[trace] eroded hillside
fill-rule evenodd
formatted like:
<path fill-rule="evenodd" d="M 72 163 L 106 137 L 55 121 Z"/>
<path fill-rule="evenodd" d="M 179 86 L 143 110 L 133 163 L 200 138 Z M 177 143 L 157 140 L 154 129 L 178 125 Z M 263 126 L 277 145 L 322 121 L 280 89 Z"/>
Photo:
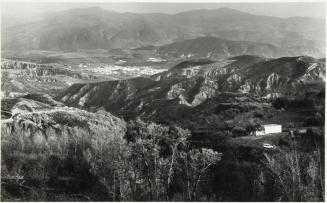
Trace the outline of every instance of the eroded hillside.
<path fill-rule="evenodd" d="M 57 98 L 62 102 L 68 105 L 91 110 L 104 109 L 117 115 L 130 117 L 141 116 L 153 118 L 160 115 L 161 109 L 171 107 L 183 109 L 192 109 L 213 98 L 218 98 L 228 92 L 232 93 L 251 94 L 260 99 L 272 99 L 285 96 L 292 97 L 310 91 L 319 92 L 323 87 L 325 76 L 325 62 L 309 57 L 287 57 L 275 59 L 270 59 L 252 56 L 240 56 L 221 61 L 200 60 L 183 62 L 165 72 L 157 74 L 149 78 L 136 78 L 127 80 L 100 82 L 102 83 L 76 84 L 69 88 Z"/>

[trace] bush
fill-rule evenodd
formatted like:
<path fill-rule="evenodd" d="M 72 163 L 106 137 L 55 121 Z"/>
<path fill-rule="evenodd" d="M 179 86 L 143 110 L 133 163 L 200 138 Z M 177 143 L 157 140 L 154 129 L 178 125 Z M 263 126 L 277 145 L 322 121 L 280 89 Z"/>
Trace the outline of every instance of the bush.
<path fill-rule="evenodd" d="M 324 125 L 324 117 L 320 114 L 322 113 L 316 112 L 316 114 L 314 116 L 310 117 L 305 120 L 305 125 L 308 126 L 320 126 Z"/>
<path fill-rule="evenodd" d="M 253 116 L 256 118 L 258 118 L 262 119 L 264 116 L 264 115 L 263 111 L 262 111 L 257 110 L 253 112 Z"/>
<path fill-rule="evenodd" d="M 274 108 L 279 109 L 285 108 L 289 105 L 289 101 L 285 98 L 276 98 L 276 99 L 272 101 L 272 104 Z"/>
<path fill-rule="evenodd" d="M 232 129 L 232 133 L 233 137 L 237 137 L 246 136 L 247 134 L 246 130 L 244 129 L 246 128 L 240 127 L 235 127 Z"/>

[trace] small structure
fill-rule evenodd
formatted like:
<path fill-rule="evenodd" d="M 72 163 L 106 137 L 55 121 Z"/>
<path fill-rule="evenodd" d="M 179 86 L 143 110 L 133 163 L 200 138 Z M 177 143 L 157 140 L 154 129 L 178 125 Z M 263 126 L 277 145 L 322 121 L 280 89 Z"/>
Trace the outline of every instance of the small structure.
<path fill-rule="evenodd" d="M 281 133 L 282 131 L 282 126 L 278 124 L 267 124 L 262 126 L 262 130 L 260 130 L 256 131 L 255 135 L 257 136 L 260 135 L 264 135 L 276 133 Z"/>

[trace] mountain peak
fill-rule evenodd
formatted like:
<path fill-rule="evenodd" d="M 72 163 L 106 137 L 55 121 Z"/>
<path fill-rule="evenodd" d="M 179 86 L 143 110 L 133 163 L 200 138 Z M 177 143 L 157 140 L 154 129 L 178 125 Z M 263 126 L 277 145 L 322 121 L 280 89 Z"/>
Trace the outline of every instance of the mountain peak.
<path fill-rule="evenodd" d="M 241 11 L 239 11 L 239 10 L 228 7 L 223 7 L 216 9 L 216 11 L 227 12 L 236 12 L 241 13 Z"/>
<path fill-rule="evenodd" d="M 92 7 L 80 8 L 76 8 L 63 11 L 64 13 L 77 14 L 118 14 L 118 12 L 110 11 L 105 9 L 105 8 L 98 6 L 94 6 Z"/>

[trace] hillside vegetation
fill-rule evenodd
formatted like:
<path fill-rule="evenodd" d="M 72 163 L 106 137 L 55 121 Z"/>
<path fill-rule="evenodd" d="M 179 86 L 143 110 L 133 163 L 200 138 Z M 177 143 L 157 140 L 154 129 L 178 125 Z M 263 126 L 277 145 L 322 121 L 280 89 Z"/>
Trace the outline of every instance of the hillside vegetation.
<path fill-rule="evenodd" d="M 179 127 L 174 124 L 168 125 L 157 124 L 136 119 L 126 122 L 104 111 L 90 112 L 70 107 L 66 107 L 47 96 L 33 94 L 22 98 L 2 100 L 2 142 L 1 165 L 2 184 L 1 197 L 3 201 L 64 201 L 186 201 L 234 201 L 238 200 L 251 201 L 257 200 L 266 201 L 278 200 L 289 201 L 297 200 L 318 201 L 322 199 L 323 183 L 322 163 L 323 153 L 322 141 L 323 137 L 323 121 L 315 115 L 315 123 L 307 119 L 308 124 L 312 126 L 306 134 L 291 141 L 289 136 L 277 135 L 250 139 L 241 135 L 239 130 L 226 128 L 224 131 L 216 130 L 210 133 L 200 134 L 201 140 L 197 137 L 199 130 L 190 131 Z M 231 108 L 238 109 L 239 116 L 246 114 L 257 108 L 256 102 L 261 102 L 256 98 L 247 97 L 247 102 L 243 101 L 242 105 L 221 103 L 214 107 L 219 116 L 227 118 L 231 117 Z M 268 142 L 278 147 L 277 151 L 264 149 L 261 144 Z M 210 113 L 212 105 L 203 103 L 200 106 Z M 318 108 L 322 99 L 319 94 L 313 105 Z M 265 115 L 255 112 L 258 118 L 265 119 Z M 300 186 L 292 179 L 295 175 L 300 182 Z M 231 95 L 225 95 L 225 99 L 237 99 Z M 252 125 L 243 121 L 240 124 Z M 291 163 L 284 159 L 297 161 Z M 298 175 L 295 170 L 302 171 Z M 241 183 L 243 187 L 235 187 Z M 238 123 L 228 123 L 232 126 Z M 317 112 L 324 112 L 322 108 Z M 243 127 L 250 130 L 247 125 Z"/>
<path fill-rule="evenodd" d="M 138 120 L 126 124 L 123 120 L 117 118 L 106 112 L 92 113 L 73 108 L 61 106 L 54 106 L 31 99 L 46 100 L 41 96 L 31 95 L 28 100 L 24 98 L 4 101 L 4 106 L 14 115 L 9 118 L 2 120 L 1 128 L 2 132 L 1 154 L 2 176 L 2 200 L 35 201 L 60 201 L 64 200 L 79 201 L 92 201 L 171 200 L 195 200 L 204 193 L 198 191 L 203 186 L 197 184 L 201 177 L 206 175 L 210 167 L 218 162 L 221 158 L 221 154 L 210 149 L 203 148 L 193 149 L 188 146 L 190 132 L 176 126 L 163 126 Z M 190 187 L 176 189 L 180 181 L 187 183 Z M 189 172 L 181 178 L 179 175 L 186 167 Z"/>

